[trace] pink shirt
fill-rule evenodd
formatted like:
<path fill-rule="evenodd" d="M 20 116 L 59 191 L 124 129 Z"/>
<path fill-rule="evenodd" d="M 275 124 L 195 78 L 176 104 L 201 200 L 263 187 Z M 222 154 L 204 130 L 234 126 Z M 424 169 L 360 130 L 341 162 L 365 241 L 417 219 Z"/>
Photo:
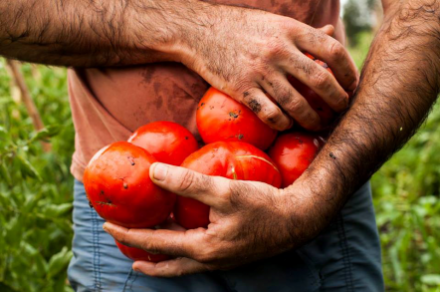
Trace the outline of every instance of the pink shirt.
<path fill-rule="evenodd" d="M 75 141 L 75 151 L 72 161 L 71 171 L 75 178 L 82 181 L 84 169 L 94 153 L 104 146 L 113 142 L 127 139 L 131 133 L 140 126 L 154 121 L 163 120 L 174 121 L 186 127 L 198 138 L 195 120 L 195 114 L 197 103 L 209 86 L 200 76 L 178 63 L 155 63 L 146 65 L 114 69 L 103 68 L 97 69 L 79 69 L 69 70 L 68 74 L 69 92 L 72 110 L 72 114 L 76 132 Z M 244 4 L 278 14 L 294 18 L 315 27 L 321 27 L 327 24 L 334 24 L 337 28 L 337 39 L 343 40 L 342 27 L 339 22 L 339 0 L 218 0 L 213 2 L 225 4 Z"/>

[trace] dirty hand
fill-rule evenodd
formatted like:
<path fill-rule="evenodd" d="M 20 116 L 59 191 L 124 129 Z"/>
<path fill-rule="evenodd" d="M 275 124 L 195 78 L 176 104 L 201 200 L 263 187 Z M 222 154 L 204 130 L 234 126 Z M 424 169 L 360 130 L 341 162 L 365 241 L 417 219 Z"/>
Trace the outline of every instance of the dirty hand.
<path fill-rule="evenodd" d="M 212 270 L 228 269 L 277 254 L 298 246 L 314 237 L 325 224 L 323 217 L 314 215 L 312 199 L 299 184 L 295 184 L 295 193 L 292 188 L 281 190 L 263 183 L 231 180 L 224 178 L 203 175 L 184 168 L 157 163 L 150 169 L 150 176 L 157 185 L 176 194 L 198 200 L 210 206 L 210 224 L 207 229 L 203 228 L 184 230 L 171 226 L 167 229 L 129 229 L 105 222 L 104 229 L 120 242 L 126 245 L 141 248 L 149 252 L 167 254 L 177 258 L 157 263 L 138 261 L 133 264 L 133 269 L 152 276 L 170 277 Z"/>
<path fill-rule="evenodd" d="M 292 126 L 292 118 L 303 127 L 310 130 L 320 130 L 320 118 L 303 97 L 287 80 L 286 75 L 292 75 L 315 91 L 336 112 L 343 111 L 348 105 L 349 96 L 346 91 L 353 91 L 358 83 L 358 73 L 355 65 L 343 45 L 329 35 L 333 33 L 333 28 L 330 24 L 319 30 L 291 18 L 282 16 L 255 9 L 249 9 L 238 7 L 206 4 L 208 8 L 200 10 L 198 23 L 187 30 L 183 40 L 177 45 L 180 55 L 180 61 L 203 77 L 209 83 L 250 108 L 268 125 L 278 130 L 284 130 Z M 307 52 L 327 63 L 332 70 L 335 76 L 305 56 L 303 52 Z"/>

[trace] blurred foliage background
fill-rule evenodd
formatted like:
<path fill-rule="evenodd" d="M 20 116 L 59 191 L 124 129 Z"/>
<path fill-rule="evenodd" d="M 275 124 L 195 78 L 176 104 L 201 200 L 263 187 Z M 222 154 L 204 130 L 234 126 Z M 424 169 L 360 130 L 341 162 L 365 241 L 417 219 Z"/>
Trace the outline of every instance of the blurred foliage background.
<path fill-rule="evenodd" d="M 40 113 L 46 129 L 37 132 L 18 90 L 6 68 L 6 60 L 0 60 L 0 292 L 19 291 L 41 291 L 46 292 L 72 291 L 66 280 L 66 269 L 72 255 L 70 250 L 72 237 L 71 219 L 73 179 L 68 172 L 74 145 L 74 133 L 68 100 L 65 69 L 23 64 L 21 69 L 30 93 Z M 383 267 L 387 291 L 421 291 L 440 292 L 440 201 L 439 197 L 440 159 L 440 107 L 435 105 L 427 121 L 406 146 L 382 167 L 372 180 L 378 228 L 380 233 L 383 251 Z M 347 28 L 351 54 L 360 68 L 381 18 L 380 5 L 372 0 L 344 0 L 344 18 Z M 50 151 L 45 151 L 49 145 L 43 143 L 50 141 Z"/>
<path fill-rule="evenodd" d="M 66 269 L 71 256 L 70 248 L 72 237 L 71 217 L 73 180 L 69 172 L 69 167 L 74 146 L 74 134 L 67 94 L 65 69 L 25 64 L 22 68 L 26 83 L 47 128 L 37 133 L 19 92 L 6 68 L 6 62 L 1 59 L 0 66 L 0 292 L 18 291 L 22 292 L 33 291 L 44 291 L 51 292 L 70 291 L 66 283 Z M 41 142 L 50 140 L 51 151 L 44 152 Z"/>

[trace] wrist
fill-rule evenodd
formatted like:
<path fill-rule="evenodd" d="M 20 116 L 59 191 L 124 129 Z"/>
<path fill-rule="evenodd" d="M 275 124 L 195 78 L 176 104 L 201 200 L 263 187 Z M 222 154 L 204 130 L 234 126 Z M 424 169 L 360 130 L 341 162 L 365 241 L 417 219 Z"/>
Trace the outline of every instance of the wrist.
<path fill-rule="evenodd" d="M 162 55 L 166 61 L 173 61 L 177 62 L 188 63 L 196 59 L 201 50 L 206 49 L 206 39 L 212 32 L 212 27 L 217 21 L 218 12 L 220 5 L 212 4 L 196 0 L 188 0 L 190 1 L 178 2 L 156 4 L 157 7 L 139 8 L 133 8 L 133 15 L 127 15 L 130 19 L 131 24 L 127 30 L 130 35 L 128 38 L 138 42 L 133 44 L 136 48 L 136 50 L 144 52 L 150 50 Z"/>
<path fill-rule="evenodd" d="M 315 164 L 310 167 L 297 181 L 283 191 L 282 203 L 285 207 L 286 222 L 289 222 L 289 226 L 292 231 L 291 236 L 291 247 L 294 248 L 304 244 L 318 235 L 331 221 L 343 205 L 346 197 L 343 191 L 343 182 L 328 168 L 324 166 Z"/>

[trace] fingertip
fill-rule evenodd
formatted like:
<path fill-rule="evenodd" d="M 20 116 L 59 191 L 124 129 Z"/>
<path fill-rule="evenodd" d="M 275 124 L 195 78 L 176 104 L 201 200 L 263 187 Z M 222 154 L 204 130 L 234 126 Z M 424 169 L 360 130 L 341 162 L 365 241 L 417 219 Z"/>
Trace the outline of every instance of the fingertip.
<path fill-rule="evenodd" d="M 132 269 L 137 272 L 142 272 L 142 263 L 144 262 L 139 261 L 135 261 L 132 265 Z"/>
<path fill-rule="evenodd" d="M 169 166 L 163 163 L 158 162 L 154 162 L 150 167 L 150 170 L 149 175 L 150 173 L 150 178 L 154 181 L 161 182 L 159 181 L 164 181 L 166 178 L 169 170 Z"/>
<path fill-rule="evenodd" d="M 290 119 L 288 115 L 277 105 L 271 102 L 267 102 L 269 103 L 266 103 L 264 108 L 258 115 L 261 120 L 270 127 L 275 130 L 280 131 L 282 131 L 287 130 L 290 124 Z"/>
<path fill-rule="evenodd" d="M 140 268 L 139 267 L 138 262 L 137 261 L 132 264 L 132 269 L 136 272 L 141 272 Z"/>
<path fill-rule="evenodd" d="M 329 24 L 321 28 L 318 29 L 324 32 L 324 33 L 330 36 L 333 36 L 335 29 L 333 25 Z"/>
<path fill-rule="evenodd" d="M 104 231 L 112 236 L 116 239 L 121 237 L 121 235 L 127 231 L 127 228 L 114 224 L 107 222 L 103 225 L 103 227 Z"/>
<path fill-rule="evenodd" d="M 340 98 L 340 100 L 337 104 L 332 107 L 334 111 L 338 112 L 342 112 L 348 108 L 349 104 L 350 96 L 348 92 L 344 92 L 344 96 Z"/>
<path fill-rule="evenodd" d="M 356 77 L 356 80 L 348 87 L 348 91 L 351 92 L 355 92 L 353 91 L 357 88 L 358 84 L 358 80 Z"/>
<path fill-rule="evenodd" d="M 102 227 L 104 231 L 106 231 L 107 233 L 109 226 L 108 228 L 108 224 L 109 223 L 105 222 Z"/>
<path fill-rule="evenodd" d="M 123 228 L 121 227 L 109 222 L 105 222 L 102 227 L 104 231 L 106 231 L 108 233 L 113 231 L 119 228 Z"/>
<path fill-rule="evenodd" d="M 314 132 L 318 131 L 322 129 L 322 122 L 320 117 L 318 113 L 313 109 L 311 109 L 309 113 L 305 116 L 303 117 L 301 121 L 297 120 L 297 124 L 298 123 L 305 129 Z"/>
<path fill-rule="evenodd" d="M 293 120 L 283 113 L 281 118 L 279 119 L 278 123 L 274 124 L 268 124 L 275 130 L 280 131 L 284 131 L 290 129 L 293 125 Z"/>
<path fill-rule="evenodd" d="M 142 273 L 151 276 L 157 276 L 153 273 L 154 271 L 154 269 L 153 269 L 156 265 L 156 263 L 143 261 L 135 261 L 132 265 L 132 269 L 136 272 Z"/>

